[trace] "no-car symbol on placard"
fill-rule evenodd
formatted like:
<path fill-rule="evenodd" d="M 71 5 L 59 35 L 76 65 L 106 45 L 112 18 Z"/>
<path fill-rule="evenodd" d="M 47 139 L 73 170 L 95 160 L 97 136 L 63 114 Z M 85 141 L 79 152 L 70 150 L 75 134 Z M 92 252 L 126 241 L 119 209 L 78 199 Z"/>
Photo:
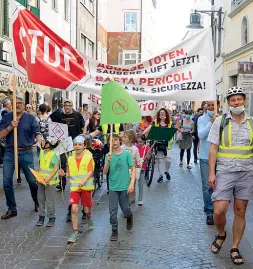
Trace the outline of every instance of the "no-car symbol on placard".
<path fill-rule="evenodd" d="M 55 139 L 60 140 L 68 138 L 68 126 L 65 124 L 56 123 L 52 122 L 49 122 L 49 135 L 50 137 L 54 137 Z"/>
<path fill-rule="evenodd" d="M 120 115 L 118 114 L 123 114 L 128 112 L 128 106 L 127 102 L 122 99 L 117 99 L 117 100 L 113 102 L 112 106 L 112 110 L 114 113 Z"/>

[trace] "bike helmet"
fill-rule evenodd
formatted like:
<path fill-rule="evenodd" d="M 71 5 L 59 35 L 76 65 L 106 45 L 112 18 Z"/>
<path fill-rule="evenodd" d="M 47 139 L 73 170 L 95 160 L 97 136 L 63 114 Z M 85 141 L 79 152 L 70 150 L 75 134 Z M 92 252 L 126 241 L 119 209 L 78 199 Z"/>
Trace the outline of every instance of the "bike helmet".
<path fill-rule="evenodd" d="M 93 139 L 91 144 L 90 147 L 92 150 L 97 150 L 102 151 L 104 146 L 102 142 L 101 141 L 97 139 Z"/>
<path fill-rule="evenodd" d="M 47 137 L 45 140 L 45 144 L 49 144 L 51 149 L 54 149 L 58 146 L 59 142 L 58 140 L 52 137 Z"/>
<path fill-rule="evenodd" d="M 228 100 L 230 96 L 237 95 L 243 95 L 246 99 L 246 95 L 243 89 L 239 87 L 233 87 L 229 89 L 226 95 L 226 99 Z"/>

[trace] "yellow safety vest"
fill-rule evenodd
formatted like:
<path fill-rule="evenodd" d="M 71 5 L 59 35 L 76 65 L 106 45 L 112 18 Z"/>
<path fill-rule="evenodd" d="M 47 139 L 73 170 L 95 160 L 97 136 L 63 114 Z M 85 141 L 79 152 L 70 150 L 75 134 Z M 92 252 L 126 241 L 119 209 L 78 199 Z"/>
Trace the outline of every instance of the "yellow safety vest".
<path fill-rule="evenodd" d="M 78 184 L 82 182 L 85 178 L 88 173 L 88 165 L 91 159 L 94 165 L 92 154 L 84 153 L 80 163 L 79 170 L 76 163 L 75 156 L 73 156 L 69 157 L 68 162 L 69 169 L 70 183 L 70 191 L 74 191 L 81 190 L 91 191 L 95 189 L 92 177 L 87 180 L 84 186 L 78 188 Z"/>
<path fill-rule="evenodd" d="M 102 132 L 104 136 L 104 144 L 107 144 L 107 139 L 106 135 L 108 131 L 108 124 L 103 124 L 102 127 Z M 119 134 L 120 132 L 120 124 L 114 124 L 114 126 L 116 134 Z"/>
<path fill-rule="evenodd" d="M 224 127 L 224 129 L 222 133 L 221 141 L 221 145 L 219 145 L 219 147 L 217 155 L 218 157 L 233 158 L 239 158 L 244 159 L 251 158 L 253 155 L 253 119 L 247 119 L 246 122 L 248 126 L 250 133 L 250 141 L 249 145 L 245 146 L 233 146 L 232 143 L 232 123 L 230 119 L 228 125 Z"/>
<path fill-rule="evenodd" d="M 92 156 L 93 156 L 91 152 L 90 151 L 85 149 L 84 152 L 84 156 L 86 154 Z M 72 156 L 76 156 L 76 152 L 74 150 L 72 153 Z"/>
<path fill-rule="evenodd" d="M 168 150 L 171 150 L 173 145 L 174 138 L 172 138 L 168 143 Z M 172 120 L 170 120 L 170 122 L 168 126 L 168 128 L 171 128 L 172 126 Z M 160 127 L 158 123 L 156 121 L 155 123 L 155 127 Z"/>
<path fill-rule="evenodd" d="M 44 178 L 48 178 L 51 173 L 53 172 L 54 168 L 50 168 L 49 166 L 53 157 L 55 154 L 56 153 L 52 150 L 48 151 L 50 152 L 45 152 L 44 150 L 40 150 L 40 165 L 39 174 Z M 49 181 L 49 185 L 54 185 L 58 183 L 59 183 L 59 177 L 58 173 L 56 173 L 53 178 Z"/>

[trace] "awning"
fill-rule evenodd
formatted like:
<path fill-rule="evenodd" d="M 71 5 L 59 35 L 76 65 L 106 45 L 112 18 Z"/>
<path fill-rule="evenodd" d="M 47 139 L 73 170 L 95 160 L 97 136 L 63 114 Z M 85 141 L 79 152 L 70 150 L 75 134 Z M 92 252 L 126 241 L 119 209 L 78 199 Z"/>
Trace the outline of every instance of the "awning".
<path fill-rule="evenodd" d="M 26 92 L 26 91 L 31 92 L 36 92 L 46 94 L 50 94 L 50 89 L 49 87 L 36 84 L 30 82 L 27 77 L 17 76 L 17 83 L 16 81 L 17 87 L 17 91 Z M 0 89 L 4 90 L 5 91 L 9 91 L 7 90 L 13 91 L 12 82 L 12 68 L 8 66 L 2 65 L 0 65 Z"/>

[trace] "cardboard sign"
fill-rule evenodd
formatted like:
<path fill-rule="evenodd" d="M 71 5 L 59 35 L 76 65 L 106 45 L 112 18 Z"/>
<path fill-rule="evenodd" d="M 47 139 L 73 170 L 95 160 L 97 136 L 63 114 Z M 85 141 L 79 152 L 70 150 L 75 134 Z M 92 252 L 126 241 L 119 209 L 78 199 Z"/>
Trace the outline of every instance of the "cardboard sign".
<path fill-rule="evenodd" d="M 62 124 L 53 122 L 49 122 L 48 124 L 49 132 L 49 136 L 54 138 L 58 140 L 63 140 L 68 138 L 68 126 L 66 124 Z"/>

